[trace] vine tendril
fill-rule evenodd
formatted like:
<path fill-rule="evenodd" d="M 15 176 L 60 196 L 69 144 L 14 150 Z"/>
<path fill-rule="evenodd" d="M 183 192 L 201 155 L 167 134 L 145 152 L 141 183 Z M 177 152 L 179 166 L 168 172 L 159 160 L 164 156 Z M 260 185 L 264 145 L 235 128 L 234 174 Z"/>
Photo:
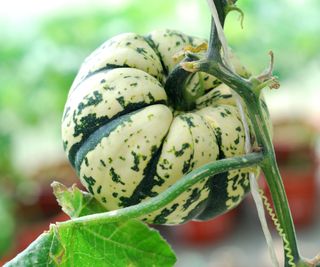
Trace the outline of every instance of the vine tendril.
<path fill-rule="evenodd" d="M 274 211 L 268 199 L 265 195 L 263 190 L 261 189 L 260 188 L 259 193 L 263 201 L 265 207 L 270 217 L 273 222 L 278 233 L 281 237 L 283 239 L 284 249 L 288 260 L 288 264 L 292 267 L 296 267 L 296 265 L 294 262 L 294 258 L 292 254 L 292 251 L 290 247 L 290 244 L 283 229 L 280 224 Z"/>

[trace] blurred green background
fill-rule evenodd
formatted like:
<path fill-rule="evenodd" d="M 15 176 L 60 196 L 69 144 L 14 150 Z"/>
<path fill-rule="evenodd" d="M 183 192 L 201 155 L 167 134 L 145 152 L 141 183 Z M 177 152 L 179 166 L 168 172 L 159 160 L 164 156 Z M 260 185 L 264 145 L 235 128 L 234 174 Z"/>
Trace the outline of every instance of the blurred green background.
<path fill-rule="evenodd" d="M 60 136 L 60 122 L 67 93 L 81 63 L 89 53 L 107 39 L 116 34 L 133 31 L 143 34 L 158 28 L 174 28 L 190 34 L 208 38 L 210 23 L 210 15 L 205 0 L 163 0 L 149 2 L 141 0 L 88 0 L 44 1 L 36 0 L 24 1 L 12 0 L 2 4 L 0 11 L 0 189 L 0 229 L 7 229 L 0 232 L 0 256 L 7 252 L 25 220 L 33 221 L 37 217 L 35 204 L 38 200 L 37 194 L 54 179 L 66 180 L 70 184 L 77 180 L 66 162 Z M 272 50 L 275 55 L 275 73 L 280 79 L 282 86 L 280 90 L 267 93 L 267 99 L 274 120 L 288 115 L 302 118 L 314 125 L 320 125 L 320 74 L 320 20 L 320 0 L 238 0 L 238 6 L 245 12 L 244 29 L 240 28 L 239 13 L 233 13 L 229 16 L 226 25 L 227 38 L 231 46 L 242 61 L 255 74 L 260 73 L 269 63 L 268 51 Z M 21 209 L 26 210 L 28 206 L 32 206 L 32 216 L 21 214 Z"/>

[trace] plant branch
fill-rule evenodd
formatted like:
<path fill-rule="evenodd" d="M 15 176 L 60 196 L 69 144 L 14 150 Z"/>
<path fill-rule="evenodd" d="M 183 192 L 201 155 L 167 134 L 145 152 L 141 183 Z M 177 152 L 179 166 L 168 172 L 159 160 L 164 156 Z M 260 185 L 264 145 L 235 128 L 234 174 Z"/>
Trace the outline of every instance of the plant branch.
<path fill-rule="evenodd" d="M 262 169 L 265 175 L 268 185 L 270 189 L 276 213 L 278 217 L 281 226 L 290 244 L 290 248 L 296 262 L 300 262 L 300 257 L 297 246 L 295 231 L 287 199 L 281 177 L 276 163 L 273 145 L 270 134 L 267 127 L 267 124 L 264 118 L 260 100 L 260 96 L 255 93 L 254 87 L 250 81 L 246 80 L 235 74 L 220 62 L 217 62 L 209 59 L 191 63 L 194 69 L 213 75 L 219 79 L 239 94 L 245 102 L 252 125 L 253 126 L 258 146 L 261 147 L 265 158 L 262 164 Z"/>
<path fill-rule="evenodd" d="M 106 222 L 112 222 L 137 218 L 154 211 L 158 210 L 177 198 L 180 194 L 184 192 L 193 185 L 208 177 L 213 177 L 209 179 L 214 179 L 213 175 L 223 172 L 235 169 L 243 168 L 260 164 L 263 160 L 263 153 L 251 153 L 246 155 L 224 159 L 207 164 L 189 173 L 165 191 L 157 196 L 136 205 L 121 209 L 103 213 L 99 213 L 81 217 L 64 222 L 58 223 L 58 227 L 63 227 L 73 223 L 83 224 L 94 221 L 97 222 L 101 221 Z"/>
<path fill-rule="evenodd" d="M 218 35 L 217 23 L 213 21 L 211 31 L 209 44 L 207 58 L 196 61 L 184 63 L 182 67 L 189 71 L 194 72 L 200 71 L 205 72 L 214 76 L 227 85 L 240 95 L 246 105 L 256 138 L 257 143 L 265 157 L 261 165 L 263 171 L 265 175 L 271 194 L 277 216 L 281 227 L 286 238 L 289 249 L 289 253 L 285 253 L 286 259 L 285 266 L 292 266 L 297 263 L 300 266 L 308 266 L 304 260 L 300 257 L 297 245 L 295 230 L 287 199 L 279 170 L 277 165 L 271 136 L 267 127 L 267 123 L 264 116 L 260 98 L 262 87 L 269 84 L 272 78 L 271 74 L 273 62 L 273 57 L 271 63 L 270 70 L 267 75 L 262 77 L 264 79 L 256 79 L 247 80 L 239 76 L 228 63 L 228 59 L 223 58 L 228 54 L 221 54 L 222 43 Z M 223 0 L 210 0 L 215 2 L 219 16 L 220 24 L 223 25 L 228 11 L 225 6 L 230 3 Z M 221 16 L 221 9 L 226 13 Z M 290 256 L 293 256 L 293 261 L 290 261 Z"/>
<path fill-rule="evenodd" d="M 211 19 L 211 29 L 208 47 L 207 57 L 210 58 L 216 58 L 219 56 L 215 54 L 220 52 L 222 45 L 221 41 L 219 37 L 218 30 L 222 30 L 223 26 L 224 28 L 225 17 L 226 19 L 225 10 L 227 6 L 227 2 L 224 0 L 219 1 L 215 0 L 207 0 L 209 6 L 211 11 L 212 16 Z M 219 18 L 221 29 L 218 29 L 215 23 L 214 18 L 215 14 Z M 212 49 L 213 47 L 217 49 Z"/>

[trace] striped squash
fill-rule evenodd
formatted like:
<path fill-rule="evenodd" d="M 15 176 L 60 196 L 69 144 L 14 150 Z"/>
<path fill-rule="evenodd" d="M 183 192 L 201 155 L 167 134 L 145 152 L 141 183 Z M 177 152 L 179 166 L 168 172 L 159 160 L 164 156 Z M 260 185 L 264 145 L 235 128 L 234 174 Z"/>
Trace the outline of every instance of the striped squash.
<path fill-rule="evenodd" d="M 179 101 L 170 97 L 178 88 L 169 88 L 168 80 L 178 63 L 174 61 L 173 56 L 187 46 L 196 47 L 205 41 L 171 30 L 160 30 L 143 37 L 134 33 L 121 34 L 105 42 L 84 61 L 69 93 L 62 121 L 62 134 L 65 150 L 71 163 L 76 170 L 84 186 L 110 211 L 139 203 L 157 195 L 172 185 L 185 174 L 207 163 L 232 156 L 244 154 L 244 129 L 230 89 L 212 76 L 202 73 L 188 74 L 182 83 L 176 85 L 182 93 L 192 100 L 192 107 L 184 110 L 173 104 Z M 145 216 L 141 220 L 157 224 L 179 224 L 191 219 L 206 220 L 230 210 L 239 204 L 249 190 L 248 171 L 242 169 L 223 173 L 206 179 L 192 187 L 167 206 Z M 248 75 L 240 66 L 237 71 L 242 75 Z"/>

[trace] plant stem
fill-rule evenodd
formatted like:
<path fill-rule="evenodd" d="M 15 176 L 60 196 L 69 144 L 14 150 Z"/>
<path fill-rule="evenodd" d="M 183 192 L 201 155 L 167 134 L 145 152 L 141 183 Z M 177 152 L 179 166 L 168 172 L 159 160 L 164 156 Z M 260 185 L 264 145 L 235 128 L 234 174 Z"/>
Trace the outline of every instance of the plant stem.
<path fill-rule="evenodd" d="M 261 165 L 263 172 L 269 187 L 274 205 L 275 211 L 284 234 L 289 244 L 284 243 L 284 247 L 288 244 L 295 263 L 300 262 L 300 257 L 297 245 L 295 230 L 283 183 L 276 160 L 274 150 L 269 132 L 267 128 L 267 123 L 263 116 L 260 99 L 257 97 L 255 100 L 247 98 L 245 100 L 251 120 L 256 136 L 258 142 L 261 146 L 266 157 L 265 158 Z M 289 260 L 286 255 L 286 266 L 289 266 Z"/>
<path fill-rule="evenodd" d="M 267 123 L 263 116 L 262 109 L 259 98 L 254 101 L 247 99 L 245 101 L 254 128 L 258 143 L 261 144 L 266 156 L 261 166 L 270 190 L 276 213 L 282 229 L 289 243 L 291 252 L 295 262 L 297 263 L 300 261 L 300 257 L 297 245 L 295 230 L 291 214 L 279 169 L 277 164 L 273 145 L 270 134 L 267 128 Z"/>
<path fill-rule="evenodd" d="M 263 171 L 271 193 L 276 213 L 284 236 L 287 241 L 286 243 L 284 239 L 284 245 L 285 249 L 290 250 L 294 263 L 288 258 L 288 254 L 285 253 L 286 258 L 285 265 L 288 266 L 302 262 L 299 253 L 297 245 L 294 225 L 279 170 L 276 162 L 274 150 L 271 137 L 267 127 L 267 123 L 263 115 L 260 98 L 261 90 L 256 90 L 258 85 L 242 78 L 233 71 L 232 66 L 228 66 L 228 55 L 221 56 L 221 48 L 222 44 L 221 39 L 224 35 L 218 34 L 217 27 L 218 23 L 211 22 L 211 31 L 207 56 L 204 60 L 195 61 L 193 64 L 194 71 L 201 71 L 213 75 L 234 90 L 241 96 L 247 107 L 248 112 L 255 134 L 257 143 L 265 157 L 261 165 Z M 225 0 L 211 0 L 215 4 L 219 17 L 219 22 L 223 27 L 226 17 L 229 3 Z M 192 70 L 192 64 L 190 65 Z"/>
<path fill-rule="evenodd" d="M 195 68 L 200 71 L 213 75 L 229 86 L 239 94 L 245 102 L 252 125 L 253 126 L 258 145 L 263 151 L 265 157 L 261 165 L 263 171 L 270 189 L 276 213 L 282 229 L 290 245 L 290 249 L 296 263 L 300 262 L 300 257 L 297 246 L 295 231 L 289 207 L 284 188 L 277 164 L 276 163 L 273 145 L 262 110 L 260 96 L 254 92 L 254 88 L 250 81 L 244 79 L 230 71 L 221 61 L 210 58 L 196 62 L 195 63 Z"/>
<path fill-rule="evenodd" d="M 263 161 L 263 153 L 251 153 L 246 155 L 229 158 L 209 163 L 189 173 L 169 188 L 157 196 L 136 205 L 113 211 L 85 216 L 70 220 L 65 222 L 57 223 L 60 228 L 68 225 L 77 223 L 80 224 L 84 224 L 90 222 L 98 222 L 103 220 L 104 223 L 137 218 L 157 210 L 168 204 L 193 185 L 208 177 L 213 177 L 209 179 L 214 179 L 213 175 L 230 170 L 248 167 L 257 165 Z"/>

